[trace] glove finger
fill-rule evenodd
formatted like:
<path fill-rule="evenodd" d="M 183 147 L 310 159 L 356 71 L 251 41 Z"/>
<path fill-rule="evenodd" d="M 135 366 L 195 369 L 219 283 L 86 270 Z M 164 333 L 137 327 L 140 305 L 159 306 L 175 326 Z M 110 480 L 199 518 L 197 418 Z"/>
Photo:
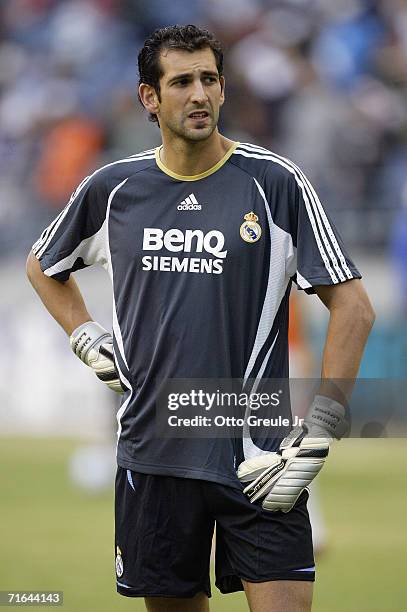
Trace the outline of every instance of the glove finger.
<path fill-rule="evenodd" d="M 106 383 L 106 384 L 115 381 L 113 380 L 118 380 L 118 376 L 116 371 L 112 368 L 108 369 L 106 369 L 102 371 L 95 371 L 95 373 L 99 380 L 100 380 Z"/>
<path fill-rule="evenodd" d="M 111 343 L 107 343 L 100 346 L 97 351 L 94 349 L 89 358 L 91 366 L 99 380 L 103 382 L 111 389 L 117 393 L 122 393 L 125 391 L 119 377 L 114 363 L 113 354 L 113 347 Z"/>
<path fill-rule="evenodd" d="M 126 390 L 123 386 L 120 380 L 116 378 L 116 379 L 109 383 L 106 383 L 109 388 L 115 392 L 119 394 L 123 394 Z"/>
<path fill-rule="evenodd" d="M 279 461 L 267 469 L 256 479 L 245 488 L 243 492 L 247 495 L 248 499 L 253 503 L 267 494 L 272 487 L 275 481 L 279 478 L 281 470 L 284 468 L 285 462 L 281 457 Z"/>
<path fill-rule="evenodd" d="M 281 455 L 274 452 L 270 452 L 244 461 L 239 465 L 237 472 L 238 479 L 242 482 L 251 482 L 259 477 L 267 469 L 273 465 L 281 461 Z"/>
<path fill-rule="evenodd" d="M 324 464 L 324 459 L 313 458 L 306 461 L 296 458 L 291 458 L 285 465 L 284 471 L 274 480 L 273 484 L 262 505 L 264 509 L 272 511 L 279 511 L 288 512 L 293 506 L 304 489 L 309 485 L 319 472 Z"/>
<path fill-rule="evenodd" d="M 285 499 L 279 496 L 276 500 L 272 495 L 270 499 L 267 495 L 262 504 L 263 509 L 270 512 L 276 512 L 280 511 L 286 513 L 290 511 L 294 506 L 299 497 L 304 489 L 301 489 L 297 496 L 290 495 Z"/>
<path fill-rule="evenodd" d="M 123 393 L 125 390 L 119 378 L 118 377 L 116 372 L 105 372 L 103 373 L 95 372 L 96 376 L 103 382 L 111 389 L 118 393 Z"/>
<path fill-rule="evenodd" d="M 114 358 L 113 357 L 113 351 L 112 344 L 104 344 L 99 347 L 99 354 L 113 362 Z"/>

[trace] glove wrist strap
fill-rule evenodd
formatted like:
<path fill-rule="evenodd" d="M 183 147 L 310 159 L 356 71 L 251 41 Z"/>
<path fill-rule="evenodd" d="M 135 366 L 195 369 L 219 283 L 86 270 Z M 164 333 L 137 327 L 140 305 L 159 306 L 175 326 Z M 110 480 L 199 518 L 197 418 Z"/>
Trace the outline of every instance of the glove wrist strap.
<path fill-rule="evenodd" d="M 70 336 L 70 343 L 73 351 L 84 363 L 88 365 L 87 356 L 89 352 L 95 345 L 99 345 L 106 341 L 111 340 L 111 334 L 99 324 L 93 321 L 88 321 L 75 329 Z"/>
<path fill-rule="evenodd" d="M 328 436 L 334 438 L 339 439 L 345 435 L 349 428 L 349 423 L 346 417 L 345 407 L 338 402 L 328 397 L 320 395 L 316 395 L 309 412 L 305 418 L 303 425 L 307 430 L 307 434 L 316 437 L 324 437 Z"/>

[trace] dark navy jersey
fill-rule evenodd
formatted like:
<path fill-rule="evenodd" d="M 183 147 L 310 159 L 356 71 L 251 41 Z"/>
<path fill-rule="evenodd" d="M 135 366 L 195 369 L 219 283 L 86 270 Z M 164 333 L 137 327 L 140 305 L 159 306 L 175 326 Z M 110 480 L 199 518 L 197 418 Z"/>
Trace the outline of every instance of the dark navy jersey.
<path fill-rule="evenodd" d="M 307 178 L 299 168 L 288 160 L 257 145 L 236 143 L 214 167 L 197 176 L 180 176 L 167 169 L 160 160 L 159 149 L 151 150 L 108 164 L 82 181 L 64 209 L 32 247 L 45 274 L 63 282 L 73 271 L 98 263 L 106 268 L 112 281 L 114 302 L 113 327 L 115 360 L 125 391 L 118 414 L 118 464 L 139 472 L 198 478 L 239 486 L 235 473 L 236 463 L 263 450 L 275 450 L 275 439 L 257 444 L 251 439 L 240 440 L 240 446 L 232 439 L 165 439 L 155 436 L 155 415 L 157 395 L 161 384 L 170 379 L 239 379 L 243 381 L 288 377 L 288 302 L 291 280 L 309 293 L 317 285 L 333 285 L 361 276 L 345 251 L 341 239 Z"/>

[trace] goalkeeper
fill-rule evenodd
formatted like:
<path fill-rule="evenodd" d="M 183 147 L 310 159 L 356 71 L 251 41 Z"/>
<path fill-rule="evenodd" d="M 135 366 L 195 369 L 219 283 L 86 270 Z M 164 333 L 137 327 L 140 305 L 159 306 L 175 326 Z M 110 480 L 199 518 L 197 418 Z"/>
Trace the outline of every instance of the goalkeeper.
<path fill-rule="evenodd" d="M 207 612 L 211 593 L 209 566 L 213 530 L 216 523 L 216 585 L 224 594 L 244 589 L 251 612 L 309 612 L 315 573 L 306 488 L 325 462 L 331 440 L 346 433 L 345 398 L 349 390 L 321 387 L 301 429 L 295 430 L 280 444 L 283 435 L 266 441 L 260 449 L 255 440 L 198 436 L 179 439 L 156 435 L 156 400 L 169 379 L 288 379 L 288 302 L 292 281 L 308 293 L 315 292 L 331 312 L 321 372 L 323 380 L 355 378 L 374 315 L 358 272 L 308 179 L 294 163 L 257 145 L 235 142 L 218 133 L 217 123 L 225 95 L 222 47 L 212 34 L 191 25 L 163 28 L 150 35 L 139 55 L 139 98 L 161 131 L 163 146 L 107 164 L 82 181 L 64 210 L 39 236 L 28 259 L 28 276 L 46 307 L 70 337 L 71 349 L 107 386 L 123 395 L 118 417 L 118 431 L 114 551 L 117 592 L 126 597 L 144 597 L 149 612 Z M 106 268 L 113 287 L 113 333 L 93 322 L 71 273 L 98 263 Z"/>

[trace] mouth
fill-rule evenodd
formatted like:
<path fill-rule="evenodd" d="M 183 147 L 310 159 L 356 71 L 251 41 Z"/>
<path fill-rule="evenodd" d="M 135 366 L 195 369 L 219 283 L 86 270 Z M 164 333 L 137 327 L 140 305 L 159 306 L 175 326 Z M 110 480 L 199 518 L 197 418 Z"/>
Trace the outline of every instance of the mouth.
<path fill-rule="evenodd" d="M 188 118 L 193 119 L 191 120 L 199 121 L 207 119 L 209 117 L 209 113 L 206 111 L 202 110 L 200 111 L 194 111 L 188 114 Z"/>

